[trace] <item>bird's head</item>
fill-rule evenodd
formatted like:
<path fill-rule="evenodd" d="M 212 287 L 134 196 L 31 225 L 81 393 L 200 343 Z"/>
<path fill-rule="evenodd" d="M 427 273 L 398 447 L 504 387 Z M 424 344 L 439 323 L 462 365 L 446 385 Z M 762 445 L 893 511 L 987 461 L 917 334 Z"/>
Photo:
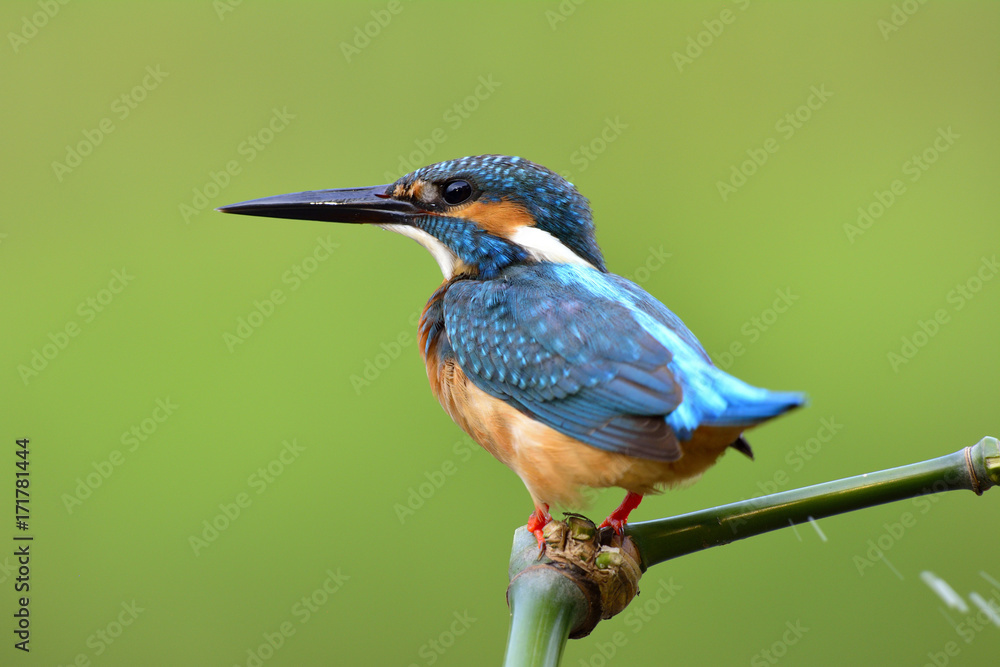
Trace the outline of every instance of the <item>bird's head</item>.
<path fill-rule="evenodd" d="M 606 272 L 603 257 L 594 237 L 594 227 L 588 202 L 573 185 L 557 174 L 524 158 L 496 155 L 487 155 L 454 159 L 422 167 L 391 184 L 364 188 L 314 191 L 269 197 L 221 207 L 222 212 L 264 216 L 352 223 L 371 223 L 415 239 L 433 254 L 446 278 L 461 274 L 490 278 L 509 265 L 542 261 L 583 264 Z"/>

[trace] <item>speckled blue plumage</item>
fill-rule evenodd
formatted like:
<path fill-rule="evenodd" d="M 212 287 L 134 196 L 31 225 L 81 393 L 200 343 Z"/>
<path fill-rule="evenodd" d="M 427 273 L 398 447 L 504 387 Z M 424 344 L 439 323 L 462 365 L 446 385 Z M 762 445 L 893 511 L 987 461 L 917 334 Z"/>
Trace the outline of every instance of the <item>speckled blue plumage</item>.
<path fill-rule="evenodd" d="M 482 192 L 479 201 L 496 202 L 506 199 L 521 204 L 535 221 L 535 226 L 560 239 L 566 246 L 600 270 L 606 270 L 603 256 L 594 236 L 594 224 L 587 199 L 580 194 L 573 185 L 547 168 L 520 157 L 497 155 L 483 155 L 449 160 L 423 167 L 399 179 L 396 184 L 408 187 L 418 180 L 435 182 L 460 178 L 468 179 Z"/>
<path fill-rule="evenodd" d="M 507 240 L 487 233 L 472 221 L 457 217 L 437 216 L 423 216 L 417 223 L 422 230 L 430 234 L 445 244 L 467 265 L 476 267 L 478 279 L 494 279 L 501 268 L 524 261 L 528 253 L 519 246 Z"/>

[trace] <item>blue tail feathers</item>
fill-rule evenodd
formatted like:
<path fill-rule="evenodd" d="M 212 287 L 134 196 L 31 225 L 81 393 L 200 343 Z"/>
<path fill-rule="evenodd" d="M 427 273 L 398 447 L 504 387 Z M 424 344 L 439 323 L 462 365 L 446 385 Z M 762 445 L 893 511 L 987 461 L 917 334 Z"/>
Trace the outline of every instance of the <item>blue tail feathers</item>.
<path fill-rule="evenodd" d="M 749 428 L 807 403 L 805 395 L 798 392 L 776 392 L 752 386 L 713 367 L 712 372 L 699 376 L 701 381 L 697 387 L 698 391 L 689 391 L 678 409 L 666 416 L 666 421 L 681 441 L 688 441 L 699 426 Z"/>
<path fill-rule="evenodd" d="M 707 417 L 703 423 L 714 426 L 750 426 L 780 415 L 790 410 L 805 404 L 807 399 L 804 394 L 797 392 L 780 392 L 764 390 L 759 390 L 762 394 L 750 400 L 740 399 L 731 401 L 724 411 L 716 416 Z"/>

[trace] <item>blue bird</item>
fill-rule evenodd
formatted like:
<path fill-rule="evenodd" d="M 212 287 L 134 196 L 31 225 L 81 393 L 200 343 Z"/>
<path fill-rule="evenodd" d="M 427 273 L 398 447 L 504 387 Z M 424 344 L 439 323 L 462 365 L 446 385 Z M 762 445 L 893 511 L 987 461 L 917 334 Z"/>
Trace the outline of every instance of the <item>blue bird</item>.
<path fill-rule="evenodd" d="M 595 233 L 588 201 L 561 176 L 526 159 L 497 154 L 449 160 L 421 168 L 386 186 L 314 191 L 258 199 L 219 208 L 228 213 L 376 225 L 416 240 L 432 254 L 444 274 L 444 283 L 430 296 L 419 323 L 419 343 L 432 391 L 451 418 L 488 452 L 519 474 L 535 504 L 528 525 L 542 545 L 542 528 L 550 519 L 549 506 L 579 506 L 581 487 L 620 487 L 628 491 L 623 503 L 603 522 L 620 532 L 642 496 L 698 477 L 731 447 L 753 458 L 742 432 L 805 403 L 801 393 L 769 391 L 751 386 L 715 367 L 703 347 L 677 316 L 635 283 L 608 272 Z"/>

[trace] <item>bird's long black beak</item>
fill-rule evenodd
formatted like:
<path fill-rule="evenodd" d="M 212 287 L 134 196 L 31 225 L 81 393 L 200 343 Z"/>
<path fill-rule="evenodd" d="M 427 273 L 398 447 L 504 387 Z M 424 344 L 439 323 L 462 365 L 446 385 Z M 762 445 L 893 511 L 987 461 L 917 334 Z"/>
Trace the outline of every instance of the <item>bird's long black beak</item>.
<path fill-rule="evenodd" d="M 349 223 L 408 224 L 411 218 L 424 212 L 410 202 L 392 198 L 387 193 L 391 186 L 382 185 L 372 187 L 309 191 L 261 198 L 219 207 L 218 211 L 229 213 L 258 216 Z"/>

